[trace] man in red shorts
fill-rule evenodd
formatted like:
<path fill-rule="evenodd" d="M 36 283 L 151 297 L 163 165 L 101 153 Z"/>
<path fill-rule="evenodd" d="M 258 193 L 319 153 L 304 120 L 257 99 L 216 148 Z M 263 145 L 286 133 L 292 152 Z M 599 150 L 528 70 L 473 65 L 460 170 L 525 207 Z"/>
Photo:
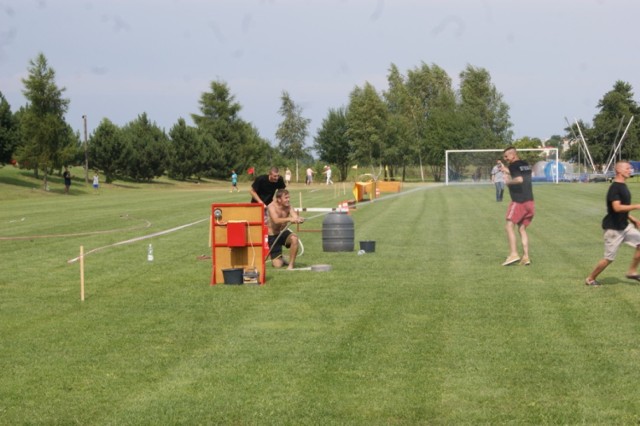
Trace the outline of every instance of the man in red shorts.
<path fill-rule="evenodd" d="M 532 167 L 525 161 L 520 159 L 515 148 L 511 146 L 505 149 L 503 153 L 503 159 L 509 164 L 508 166 L 502 165 L 505 183 L 509 191 L 511 199 L 506 215 L 506 231 L 508 239 L 510 253 L 502 265 L 505 266 L 511 265 L 519 262 L 520 265 L 530 265 L 528 237 L 526 230 L 527 226 L 531 223 L 535 213 L 535 209 L 532 188 Z M 522 257 L 518 255 L 515 228 L 517 228 L 520 235 L 523 251 Z"/>

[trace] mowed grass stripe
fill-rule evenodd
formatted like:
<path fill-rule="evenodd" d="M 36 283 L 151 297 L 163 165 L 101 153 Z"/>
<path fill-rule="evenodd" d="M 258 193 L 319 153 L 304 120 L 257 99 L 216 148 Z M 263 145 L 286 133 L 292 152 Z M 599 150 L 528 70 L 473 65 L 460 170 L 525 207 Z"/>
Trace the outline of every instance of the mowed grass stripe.
<path fill-rule="evenodd" d="M 588 289 L 581 282 L 602 252 L 599 224 L 604 208 L 605 185 L 535 186 L 538 214 L 530 230 L 533 266 L 501 268 L 506 252 L 503 204 L 495 203 L 492 186 L 430 188 L 372 204 L 353 213 L 357 240 L 376 240 L 376 254 L 322 253 L 320 233 L 301 233 L 307 253 L 299 259 L 301 266 L 328 262 L 334 269 L 328 273 L 268 271 L 268 283 L 265 287 L 208 285 L 211 264 L 195 258 L 207 250 L 206 224 L 153 240 L 157 260 L 151 265 L 145 259 L 145 243 L 122 246 L 87 259 L 91 296 L 81 305 L 77 300 L 77 267 L 57 264 L 78 246 L 78 239 L 46 243 L 36 248 L 25 242 L 12 246 L 42 265 L 29 269 L 29 259 L 8 257 L 17 267 L 11 278 L 0 277 L 0 332 L 9 337 L 1 357 L 0 423 L 168 423 L 411 424 L 422 423 L 637 423 L 638 307 L 638 287 L 622 278 L 632 250 L 622 248 L 619 261 L 604 273 L 605 287 Z M 172 198 L 137 189 L 136 197 L 104 197 L 98 215 L 107 220 L 118 211 L 133 211 L 165 228 L 207 213 L 211 200 L 199 193 Z M 330 187 L 313 191 L 301 188 L 306 205 L 327 206 L 341 200 Z M 245 200 L 225 189 L 210 192 L 213 200 Z M 111 240 L 103 236 L 91 236 L 86 244 L 92 246 Z M 85 213 L 84 197 L 77 197 L 78 211 Z M 56 207 L 42 206 L 57 215 Z"/>

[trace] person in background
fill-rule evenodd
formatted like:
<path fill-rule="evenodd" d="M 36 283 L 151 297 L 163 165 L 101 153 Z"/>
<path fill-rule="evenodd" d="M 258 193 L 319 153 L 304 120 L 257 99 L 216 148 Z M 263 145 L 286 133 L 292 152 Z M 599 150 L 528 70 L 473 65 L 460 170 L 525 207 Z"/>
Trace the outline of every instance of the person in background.
<path fill-rule="evenodd" d="M 607 213 L 602 221 L 602 227 L 604 231 L 604 257 L 598 261 L 594 269 L 585 280 L 585 284 L 589 286 L 597 286 L 601 284 L 596 279 L 615 259 L 618 250 L 623 242 L 635 248 L 634 255 L 626 275 L 628 279 L 640 281 L 640 276 L 637 271 L 640 260 L 640 231 L 636 228 L 640 227 L 640 221 L 629 214 L 632 210 L 640 210 L 640 204 L 631 204 L 631 194 L 626 184 L 626 180 L 631 176 L 633 170 L 629 162 L 622 161 L 615 164 L 615 177 L 608 190 L 606 198 Z"/>
<path fill-rule="evenodd" d="M 494 184 L 496 192 L 496 201 L 500 203 L 503 199 L 504 189 L 504 174 L 502 170 L 501 161 L 497 159 L 496 164 L 491 171 L 491 179 Z"/>
<path fill-rule="evenodd" d="M 232 188 L 231 188 L 230 192 L 233 192 L 234 190 L 237 192 L 239 192 L 239 190 L 237 186 L 237 183 L 238 177 L 235 171 L 236 170 L 232 170 L 231 179 Z"/>
<path fill-rule="evenodd" d="M 269 174 L 256 177 L 251 186 L 249 191 L 252 197 L 251 202 L 254 203 L 262 203 L 266 208 L 272 201 L 276 190 L 286 188 L 286 185 L 282 177 L 280 176 L 278 167 L 271 167 Z"/>
<path fill-rule="evenodd" d="M 306 179 L 305 184 L 307 185 L 311 185 L 313 182 L 313 174 L 316 172 L 310 167 L 309 166 L 306 170 Z"/>
<path fill-rule="evenodd" d="M 92 184 L 95 193 L 98 193 L 99 189 L 99 178 L 97 170 L 94 174 L 93 179 L 93 184 Z"/>
<path fill-rule="evenodd" d="M 298 236 L 288 229 L 289 223 L 303 223 L 304 219 L 291 207 L 289 190 L 284 189 L 278 189 L 275 194 L 275 199 L 268 207 L 268 240 L 270 249 L 269 254 L 272 260 L 272 265 L 277 268 L 285 266 L 290 270 L 295 268 L 295 264 L 299 243 Z M 282 246 L 289 248 L 289 263 L 285 262 L 282 256 Z"/>
<path fill-rule="evenodd" d="M 70 187 L 71 183 L 71 174 L 66 166 L 65 166 L 63 174 L 64 183 L 65 187 L 65 194 L 69 194 Z"/>
<path fill-rule="evenodd" d="M 326 176 L 326 185 L 333 184 L 333 182 L 331 178 L 332 176 L 332 171 L 330 166 L 328 165 L 327 164 L 324 168 L 323 174 L 327 175 Z"/>
<path fill-rule="evenodd" d="M 285 183 L 288 186 L 290 184 L 291 178 L 291 172 L 289 168 L 287 167 L 285 171 L 285 177 L 284 175 Z"/>
<path fill-rule="evenodd" d="M 510 253 L 502 265 L 507 266 L 518 262 L 522 265 L 527 266 L 531 264 L 529 256 L 529 243 L 526 228 L 530 225 L 535 213 L 535 208 L 532 189 L 532 167 L 525 161 L 520 159 L 515 147 L 510 146 L 503 151 L 503 159 L 509 163 L 508 167 L 500 163 L 503 172 L 505 183 L 509 191 L 512 200 L 509 205 L 506 216 L 506 231 L 508 239 Z M 520 235 L 523 251 L 523 257 L 518 256 L 515 228 L 517 227 Z"/>

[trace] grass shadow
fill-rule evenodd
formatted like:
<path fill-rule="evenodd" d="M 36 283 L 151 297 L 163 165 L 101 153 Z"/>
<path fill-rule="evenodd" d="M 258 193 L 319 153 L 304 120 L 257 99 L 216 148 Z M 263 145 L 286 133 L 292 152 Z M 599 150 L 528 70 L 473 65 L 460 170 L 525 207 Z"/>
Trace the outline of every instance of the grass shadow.
<path fill-rule="evenodd" d="M 43 184 L 39 180 L 34 183 L 30 181 L 27 181 L 21 178 L 16 178 L 9 176 L 0 176 L 0 184 L 12 185 L 13 186 L 28 188 L 37 189 Z"/>

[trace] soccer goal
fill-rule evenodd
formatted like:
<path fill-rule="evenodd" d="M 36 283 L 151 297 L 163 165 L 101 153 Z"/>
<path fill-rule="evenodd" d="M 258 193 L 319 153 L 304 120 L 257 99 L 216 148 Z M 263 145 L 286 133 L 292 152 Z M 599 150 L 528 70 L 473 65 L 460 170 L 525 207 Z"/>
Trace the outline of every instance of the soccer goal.
<path fill-rule="evenodd" d="M 445 150 L 446 186 L 453 183 L 491 183 L 491 170 L 496 163 L 496 160 L 501 159 L 504 149 L 471 149 L 467 150 Z M 559 155 L 558 148 L 517 148 L 520 158 L 528 162 L 533 168 L 532 180 L 540 182 L 551 182 L 558 183 L 564 173 L 563 165 L 559 161 Z"/>

